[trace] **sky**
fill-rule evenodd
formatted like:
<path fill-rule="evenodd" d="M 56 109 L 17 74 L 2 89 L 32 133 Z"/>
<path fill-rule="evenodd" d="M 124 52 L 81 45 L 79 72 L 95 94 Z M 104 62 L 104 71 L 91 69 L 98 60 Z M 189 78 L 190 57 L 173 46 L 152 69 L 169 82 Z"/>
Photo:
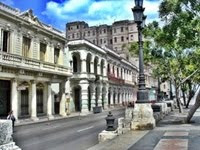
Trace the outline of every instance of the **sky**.
<path fill-rule="evenodd" d="M 0 1 L 12 7 L 20 9 L 21 11 L 25 11 L 29 9 L 32 9 L 35 15 L 43 22 L 47 24 L 51 24 L 54 27 L 63 31 L 65 30 L 65 25 L 67 22 L 78 21 L 83 21 L 87 22 L 90 26 L 103 24 L 107 24 L 111 25 L 115 21 L 128 19 L 133 21 L 133 14 L 131 10 L 134 6 L 134 0 L 0 0 Z M 159 4 L 162 0 L 144 0 L 145 14 L 147 17 L 146 23 L 152 22 L 154 20 L 159 20 L 158 15 L 158 10 Z"/>

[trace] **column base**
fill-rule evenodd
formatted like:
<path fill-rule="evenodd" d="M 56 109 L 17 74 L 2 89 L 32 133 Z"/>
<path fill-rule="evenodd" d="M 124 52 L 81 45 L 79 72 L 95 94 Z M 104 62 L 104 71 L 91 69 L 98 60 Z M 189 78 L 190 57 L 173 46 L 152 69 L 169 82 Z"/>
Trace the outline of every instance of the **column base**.
<path fill-rule="evenodd" d="M 54 119 L 54 116 L 52 115 L 48 115 L 48 119 L 50 120 Z"/>
<path fill-rule="evenodd" d="M 39 119 L 38 117 L 31 117 L 31 120 L 36 121 L 40 120 Z"/>
<path fill-rule="evenodd" d="M 66 112 L 62 113 L 59 114 L 63 117 L 67 116 Z"/>
<path fill-rule="evenodd" d="M 80 115 L 81 116 L 87 116 L 90 112 L 89 113 L 88 109 L 82 109 Z"/>
<path fill-rule="evenodd" d="M 131 129 L 134 130 L 144 130 L 153 129 L 155 126 L 155 120 L 153 116 L 153 111 L 151 107 L 151 104 L 147 103 L 144 103 L 140 104 L 142 103 L 137 104 L 139 103 L 135 104 L 135 106 L 133 110 L 133 118 L 131 122 Z"/>

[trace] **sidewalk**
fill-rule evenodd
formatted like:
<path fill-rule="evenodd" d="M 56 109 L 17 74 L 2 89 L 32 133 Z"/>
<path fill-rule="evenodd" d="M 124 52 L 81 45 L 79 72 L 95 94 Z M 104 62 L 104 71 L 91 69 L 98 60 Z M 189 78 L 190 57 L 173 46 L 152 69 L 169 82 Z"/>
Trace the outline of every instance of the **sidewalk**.
<path fill-rule="evenodd" d="M 98 144 L 93 147 L 92 147 L 88 150 L 144 150 L 200 150 L 200 145 L 199 147 L 200 139 L 200 109 L 198 109 L 194 116 L 192 120 L 196 122 L 195 123 L 189 124 L 183 124 L 181 123 L 181 119 L 187 115 L 187 110 L 185 110 L 185 113 L 181 114 L 178 113 L 178 110 L 175 110 L 175 112 L 172 112 L 161 121 L 158 123 L 157 127 L 152 130 L 148 131 L 131 131 L 123 135 L 121 135 L 114 139 L 113 140 Z"/>
<path fill-rule="evenodd" d="M 34 121 L 30 118 L 24 119 L 19 119 L 15 124 L 15 126 L 19 126 L 33 124 L 41 123 L 46 122 L 59 120 L 64 119 L 70 118 L 79 117 L 81 118 L 86 117 L 90 115 L 93 115 L 93 112 L 91 112 L 87 115 L 85 116 L 81 116 L 79 112 L 75 112 L 71 113 L 71 114 L 64 117 L 59 115 L 54 115 L 54 118 L 52 119 L 50 119 L 46 116 L 42 116 L 37 118 L 39 119 Z M 124 107 L 120 106 L 119 106 L 112 108 L 108 108 L 107 110 L 103 110 L 102 114 L 103 113 L 106 112 L 120 109 L 124 109 Z"/>

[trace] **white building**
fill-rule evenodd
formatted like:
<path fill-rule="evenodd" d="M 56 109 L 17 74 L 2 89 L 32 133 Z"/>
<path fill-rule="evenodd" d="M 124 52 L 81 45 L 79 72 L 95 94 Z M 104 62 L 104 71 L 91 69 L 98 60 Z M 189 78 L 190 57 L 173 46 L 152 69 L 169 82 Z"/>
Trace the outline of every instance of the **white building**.
<path fill-rule="evenodd" d="M 0 3 L 0 116 L 6 116 L 11 109 L 13 111 L 16 118 L 31 118 L 35 120 L 40 115 L 52 117 L 54 110 L 54 98 L 52 94 L 52 90 L 51 83 L 60 83 L 59 101 L 60 107 L 58 106 L 60 116 L 61 115 L 66 115 L 64 106 L 66 98 L 66 93 L 68 92 L 65 88 L 71 75 L 71 70 L 69 64 L 68 51 L 66 45 L 67 42 L 63 33 L 39 21 L 37 17 L 33 15 L 32 10 L 21 12 L 6 5 Z"/>
<path fill-rule="evenodd" d="M 135 90 L 136 83 L 136 79 L 137 70 L 135 66 L 129 62 L 122 58 L 115 52 L 107 48 L 101 48 L 95 45 L 88 41 L 84 40 L 77 40 L 68 42 L 69 51 L 71 55 L 71 64 L 73 68 L 73 75 L 70 80 L 71 93 L 71 97 L 72 101 L 70 105 L 71 107 L 71 111 L 79 111 L 83 114 L 86 114 L 93 110 L 91 109 L 96 106 L 102 106 L 105 110 L 109 106 L 113 106 L 121 104 L 125 102 L 136 100 L 136 88 Z"/>

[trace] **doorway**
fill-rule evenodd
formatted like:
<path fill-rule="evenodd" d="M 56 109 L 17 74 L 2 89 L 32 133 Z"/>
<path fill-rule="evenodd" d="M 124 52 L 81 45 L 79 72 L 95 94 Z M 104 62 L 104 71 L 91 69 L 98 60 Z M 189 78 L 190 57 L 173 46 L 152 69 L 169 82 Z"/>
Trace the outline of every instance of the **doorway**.
<path fill-rule="evenodd" d="M 29 115 L 29 92 L 27 87 L 25 90 L 21 90 L 21 116 L 25 116 Z"/>
<path fill-rule="evenodd" d="M 0 117 L 5 117 L 7 116 L 9 112 L 11 107 L 10 104 L 10 95 L 11 89 L 10 91 L 11 85 L 10 81 L 2 80 L 0 80 Z"/>
<path fill-rule="evenodd" d="M 43 90 L 44 89 L 40 88 L 38 89 L 37 90 L 37 114 L 42 114 L 43 112 Z"/>
<path fill-rule="evenodd" d="M 80 87 L 76 87 L 75 89 L 74 87 L 74 98 L 75 106 L 75 110 L 76 112 L 80 112 L 81 110 L 81 104 L 80 100 L 81 102 L 80 97 Z"/>

